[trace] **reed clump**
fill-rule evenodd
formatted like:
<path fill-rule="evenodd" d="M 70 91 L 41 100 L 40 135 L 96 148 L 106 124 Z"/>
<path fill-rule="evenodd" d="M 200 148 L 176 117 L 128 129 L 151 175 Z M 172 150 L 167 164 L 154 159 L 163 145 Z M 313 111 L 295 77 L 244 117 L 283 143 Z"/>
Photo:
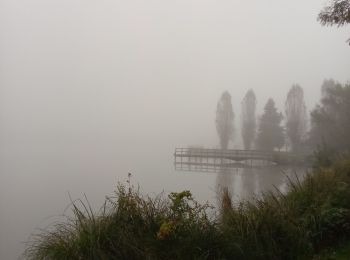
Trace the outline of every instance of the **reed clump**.
<path fill-rule="evenodd" d="M 268 192 L 250 201 L 233 202 L 228 190 L 224 190 L 221 197 L 221 206 L 217 215 L 210 214 L 211 205 L 206 204 L 202 205 L 195 201 L 189 191 L 151 197 L 141 195 L 138 189 L 118 185 L 115 197 L 108 198 L 101 210 L 95 214 L 87 203 L 75 202 L 72 207 L 74 215 L 65 222 L 54 226 L 33 236 L 25 253 L 29 259 L 310 259 L 323 250 L 350 239 L 350 157 L 338 161 L 328 168 L 317 167 L 301 181 L 289 181 L 289 192 L 284 194 L 276 190 Z"/>
<path fill-rule="evenodd" d="M 189 191 L 185 191 L 178 193 L 171 193 L 166 199 L 162 194 L 153 198 L 141 195 L 139 190 L 119 184 L 114 197 L 108 198 L 105 204 L 98 214 L 94 214 L 91 208 L 81 201 L 73 203 L 73 217 L 67 219 L 65 223 L 56 224 L 49 229 L 33 236 L 25 253 L 29 259 L 170 259 L 196 258 L 216 258 L 214 249 L 219 246 L 217 238 L 218 234 L 214 224 L 209 218 L 207 212 L 209 205 L 201 205 L 195 201 Z"/>

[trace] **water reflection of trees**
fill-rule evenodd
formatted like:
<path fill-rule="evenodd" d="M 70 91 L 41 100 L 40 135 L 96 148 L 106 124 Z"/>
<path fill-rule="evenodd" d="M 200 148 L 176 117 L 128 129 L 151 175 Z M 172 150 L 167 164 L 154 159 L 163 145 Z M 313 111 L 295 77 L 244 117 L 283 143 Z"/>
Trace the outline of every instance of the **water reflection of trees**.
<path fill-rule="evenodd" d="M 250 199 L 255 196 L 259 196 L 262 192 L 272 190 L 276 188 L 281 189 L 286 182 L 287 178 L 287 172 L 278 167 L 254 168 L 228 168 L 222 169 L 217 173 L 216 182 L 216 190 L 219 195 L 223 188 L 227 188 L 231 193 L 235 199 Z M 291 175 L 291 170 L 290 170 L 288 175 Z"/>
<path fill-rule="evenodd" d="M 286 179 L 286 175 L 282 170 L 281 168 L 277 167 L 266 167 L 268 168 L 264 168 L 258 169 L 257 175 L 258 181 L 257 180 L 258 185 L 257 192 L 259 194 L 262 192 L 272 190 L 276 188 L 280 188 Z"/>
<path fill-rule="evenodd" d="M 259 177 L 256 170 L 253 168 L 243 168 L 242 171 L 242 190 L 241 197 L 247 199 L 248 199 L 257 193 L 258 193 L 259 185 Z"/>
<path fill-rule="evenodd" d="M 207 164 L 197 164 L 193 165 L 184 163 L 186 164 L 176 165 L 176 170 L 202 172 L 211 172 L 216 174 L 215 190 L 218 195 L 222 192 L 223 189 L 227 188 L 235 201 L 242 200 L 248 200 L 256 196 L 260 196 L 262 192 L 272 191 L 277 188 L 283 192 L 286 191 L 288 180 L 288 178 L 295 181 L 297 176 L 301 180 L 306 172 L 306 168 L 294 168 L 292 167 L 284 168 L 274 165 L 258 164 L 249 166 L 248 164 L 237 164 L 237 167 L 227 167 L 227 164 L 215 164 L 211 165 Z"/>
<path fill-rule="evenodd" d="M 232 189 L 233 177 L 233 169 L 227 168 L 221 168 L 217 174 L 216 181 L 216 190 L 219 191 L 222 189 L 227 188 L 230 190 Z"/>

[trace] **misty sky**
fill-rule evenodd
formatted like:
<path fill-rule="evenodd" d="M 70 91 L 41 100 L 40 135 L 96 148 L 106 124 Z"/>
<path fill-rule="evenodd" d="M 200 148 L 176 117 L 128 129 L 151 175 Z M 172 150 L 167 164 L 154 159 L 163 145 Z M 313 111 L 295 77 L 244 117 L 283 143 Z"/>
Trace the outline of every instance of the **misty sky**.
<path fill-rule="evenodd" d="M 339 28 L 321 27 L 315 19 L 325 1 L 248 1 L 220 0 L 216 1 L 198 0 L 101 1 L 53 0 L 10 1 L 0 0 L 0 110 L 1 130 L 4 134 L 14 131 L 18 134 L 16 138 L 28 134 L 43 138 L 63 138 L 94 134 L 116 136 L 124 140 L 142 142 L 147 138 L 158 138 L 171 139 L 177 143 L 209 143 L 213 145 L 216 141 L 214 121 L 216 103 L 223 90 L 227 90 L 232 94 L 237 123 L 239 122 L 240 102 L 247 90 L 252 87 L 256 93 L 260 111 L 269 96 L 274 97 L 279 107 L 283 105 L 287 91 L 293 83 L 298 83 L 304 88 L 308 109 L 318 100 L 320 86 L 324 78 L 332 77 L 342 83 L 350 79 L 350 48 L 345 42 L 350 35 L 349 27 Z"/>

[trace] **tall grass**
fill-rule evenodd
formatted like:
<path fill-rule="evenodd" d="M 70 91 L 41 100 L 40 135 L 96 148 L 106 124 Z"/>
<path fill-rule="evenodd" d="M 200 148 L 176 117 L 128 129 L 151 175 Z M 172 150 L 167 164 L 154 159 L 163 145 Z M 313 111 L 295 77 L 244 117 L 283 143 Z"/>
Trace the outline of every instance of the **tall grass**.
<path fill-rule="evenodd" d="M 118 185 L 115 197 L 108 198 L 101 210 L 95 214 L 87 203 L 75 202 L 72 207 L 74 215 L 64 223 L 55 225 L 50 229 L 33 236 L 25 254 L 30 259 L 309 259 L 318 252 L 343 240 L 350 239 L 350 159 L 343 159 L 327 168 L 319 167 L 305 177 L 302 183 L 298 180 L 289 182 L 289 192 L 284 194 L 276 190 L 268 192 L 252 200 L 234 203 L 227 188 L 221 195 L 221 204 L 218 216 L 210 216 L 208 211 L 211 207 L 207 204 L 201 205 L 194 200 L 190 192 L 170 193 L 167 198 L 162 194 L 153 198 L 141 195 L 138 189 Z"/>
<path fill-rule="evenodd" d="M 33 236 L 25 253 L 29 259 L 166 259 L 215 258 L 215 246 L 218 242 L 215 226 L 210 220 L 207 214 L 208 205 L 200 205 L 192 197 L 189 191 L 178 193 L 170 193 L 168 199 L 161 195 L 154 198 L 142 196 L 139 191 L 132 188 L 127 189 L 122 185 L 118 185 L 115 198 L 108 198 L 104 206 L 98 214 L 94 214 L 90 207 L 80 201 L 73 204 L 74 218 L 68 218 L 67 222 L 55 225 L 49 230 Z"/>

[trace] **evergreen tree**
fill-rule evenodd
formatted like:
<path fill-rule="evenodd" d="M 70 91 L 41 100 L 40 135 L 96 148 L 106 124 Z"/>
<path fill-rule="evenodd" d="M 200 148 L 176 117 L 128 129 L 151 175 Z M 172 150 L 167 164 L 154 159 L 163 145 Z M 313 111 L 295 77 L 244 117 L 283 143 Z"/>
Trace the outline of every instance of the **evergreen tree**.
<path fill-rule="evenodd" d="M 228 147 L 229 141 L 233 139 L 234 121 L 234 113 L 232 107 L 231 98 L 231 94 L 230 96 L 229 92 L 225 91 L 222 95 L 218 102 L 217 106 L 216 117 L 216 128 L 219 136 L 221 148 L 222 149 L 226 150 Z"/>
<path fill-rule="evenodd" d="M 261 150 L 268 150 L 272 151 L 275 148 L 281 148 L 284 144 L 284 132 L 282 126 L 280 125 L 283 118 L 282 113 L 279 113 L 276 108 L 273 99 L 270 98 L 264 108 L 264 114 L 261 116 L 259 126 L 257 138 L 257 147 Z"/>
<path fill-rule="evenodd" d="M 289 91 L 287 97 L 285 104 L 286 122 L 286 133 L 288 138 L 291 145 L 292 151 L 296 152 L 300 150 L 302 141 L 305 139 L 307 119 L 306 121 L 306 106 L 305 106 L 303 90 L 299 85 L 293 85 Z"/>
<path fill-rule="evenodd" d="M 255 138 L 256 132 L 256 97 L 254 91 L 250 89 L 246 94 L 243 100 L 242 101 L 242 136 L 245 150 L 246 149 L 251 149 L 252 144 Z"/>

